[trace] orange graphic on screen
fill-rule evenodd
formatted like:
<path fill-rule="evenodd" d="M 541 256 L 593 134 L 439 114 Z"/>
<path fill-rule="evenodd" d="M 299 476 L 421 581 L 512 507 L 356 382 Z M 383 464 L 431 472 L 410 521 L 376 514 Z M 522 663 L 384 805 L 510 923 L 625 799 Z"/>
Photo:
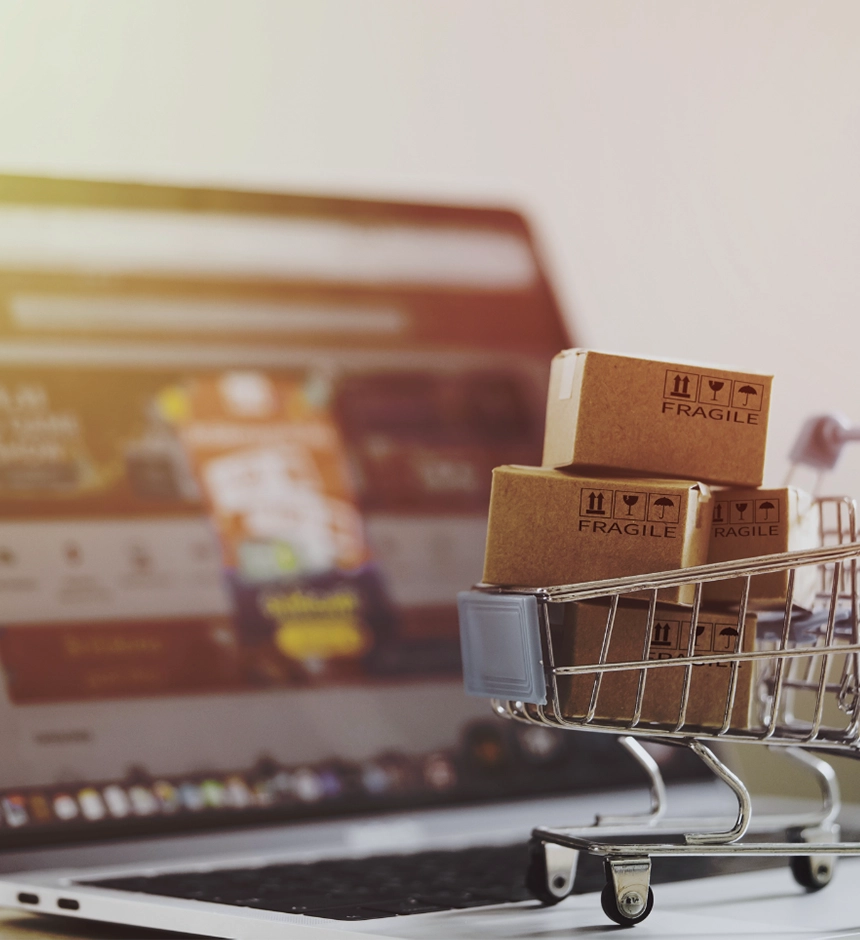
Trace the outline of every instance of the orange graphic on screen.
<path fill-rule="evenodd" d="M 342 442 L 318 384 L 299 377 L 273 376 L 260 372 L 230 372 L 196 379 L 164 390 L 158 399 L 163 416 L 174 424 L 195 471 L 223 542 L 226 561 L 247 581 L 263 581 L 360 567 L 369 557 L 361 519 L 355 504 Z"/>

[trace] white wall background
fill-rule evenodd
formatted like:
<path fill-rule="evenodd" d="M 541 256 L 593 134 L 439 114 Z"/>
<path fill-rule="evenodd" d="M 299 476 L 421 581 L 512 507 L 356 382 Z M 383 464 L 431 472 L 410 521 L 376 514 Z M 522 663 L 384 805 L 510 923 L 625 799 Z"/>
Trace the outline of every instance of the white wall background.
<path fill-rule="evenodd" d="M 778 376 L 768 476 L 776 482 L 801 415 L 836 407 L 860 422 L 860 383 L 854 373 L 860 345 L 860 7 L 854 0 L 628 0 L 78 0 L 0 0 L 0 171 L 208 183 L 294 190 L 509 202 L 530 211 L 543 238 L 564 305 L 584 342 L 605 349 L 706 360 L 774 371 Z M 860 448 L 845 460 L 834 487 L 860 490 Z"/>

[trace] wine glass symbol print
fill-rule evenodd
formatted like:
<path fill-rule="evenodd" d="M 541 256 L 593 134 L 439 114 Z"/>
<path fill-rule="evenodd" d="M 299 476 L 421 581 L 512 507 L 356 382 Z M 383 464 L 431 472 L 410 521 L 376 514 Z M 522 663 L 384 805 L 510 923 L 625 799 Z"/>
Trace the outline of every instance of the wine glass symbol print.
<path fill-rule="evenodd" d="M 746 502 L 735 502 L 735 508 L 739 515 L 742 522 L 744 519 L 744 515 L 748 508 L 749 504 Z"/>
<path fill-rule="evenodd" d="M 716 395 L 725 387 L 725 382 L 717 380 L 709 380 L 708 385 L 712 392 L 712 402 L 717 400 Z"/>
<path fill-rule="evenodd" d="M 638 496 L 634 494 L 623 494 L 623 501 L 627 507 L 627 514 L 628 516 L 632 514 L 632 510 L 633 508 L 639 500 Z"/>

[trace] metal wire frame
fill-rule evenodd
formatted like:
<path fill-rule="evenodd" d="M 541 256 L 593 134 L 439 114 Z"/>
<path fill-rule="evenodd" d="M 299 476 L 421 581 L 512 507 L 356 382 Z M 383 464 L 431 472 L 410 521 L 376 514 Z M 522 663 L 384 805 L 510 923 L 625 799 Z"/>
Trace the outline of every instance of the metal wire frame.
<path fill-rule="evenodd" d="M 548 705 L 492 699 L 492 707 L 501 716 L 539 725 L 620 734 L 619 740 L 648 774 L 651 802 L 650 812 L 624 817 L 598 817 L 593 827 L 535 827 L 532 842 L 543 854 L 548 894 L 559 900 L 571 887 L 580 851 L 604 858 L 608 891 L 619 912 L 637 920 L 649 913 L 651 856 L 781 855 L 807 865 L 792 872 L 807 887 L 807 872 L 819 887 L 829 882 L 837 856 L 860 854 L 860 842 L 841 842 L 837 818 L 840 808 L 839 788 L 833 768 L 811 751 L 835 752 L 860 757 L 860 611 L 857 574 L 860 555 L 855 502 L 847 498 L 818 499 L 820 548 L 674 571 L 581 584 L 522 589 L 480 583 L 477 591 L 532 595 L 536 601 Z M 707 745 L 712 741 L 762 744 L 777 749 L 815 775 L 823 800 L 815 812 L 786 816 L 758 815 L 753 825 L 752 800 L 743 782 Z M 693 751 L 735 795 L 738 815 L 727 829 L 725 820 L 665 818 L 665 792 L 657 765 L 637 742 L 637 738 L 680 744 Z M 553 641 L 553 620 L 566 604 L 603 598 L 608 607 L 597 663 L 558 663 Z M 732 653 L 696 654 L 696 643 L 705 584 L 739 578 L 741 587 L 736 614 L 736 648 Z M 693 601 L 684 656 L 668 659 L 650 659 L 660 590 L 693 585 Z M 752 582 L 754 576 L 786 572 L 786 594 L 776 638 L 745 645 Z M 708 729 L 687 724 L 693 667 L 710 664 L 730 667 L 721 723 Z M 608 662 L 621 597 L 643 592 L 648 599 L 641 658 L 624 662 Z M 643 702 L 651 669 L 683 668 L 676 721 L 669 726 L 643 721 Z M 638 675 L 632 717 L 627 720 L 595 717 L 605 674 L 633 671 Z M 759 728 L 731 727 L 742 663 L 757 668 L 756 686 L 763 689 Z M 814 606 L 816 616 L 805 624 L 802 642 L 791 634 L 798 569 L 817 565 L 821 576 Z M 583 717 L 564 717 L 558 679 L 575 676 L 594 677 Z M 825 704 L 829 695 L 846 719 L 841 726 L 825 725 Z M 806 719 L 795 715 L 796 700 L 804 694 L 813 698 Z M 837 656 L 844 660 L 839 681 L 829 681 L 831 666 Z M 758 841 L 764 834 L 785 831 L 784 841 Z"/>
<path fill-rule="evenodd" d="M 536 597 L 540 616 L 545 669 L 550 705 L 529 705 L 514 701 L 492 701 L 496 713 L 528 723 L 680 741 L 715 739 L 740 743 L 758 742 L 787 747 L 801 744 L 818 750 L 858 752 L 860 732 L 860 695 L 858 691 L 860 656 L 857 577 L 860 542 L 856 537 L 856 510 L 851 499 L 826 499 L 820 503 L 837 506 L 837 528 L 831 532 L 821 527 L 822 540 L 834 537 L 847 543 L 666 572 L 572 585 L 513 589 L 480 583 L 476 588 L 488 592 L 526 594 Z M 560 665 L 555 662 L 550 610 L 554 605 L 599 598 L 609 601 L 602 646 L 596 663 Z M 696 655 L 695 643 L 705 583 L 739 578 L 743 581 L 737 612 L 737 652 Z M 743 650 L 752 577 L 776 572 L 789 573 L 781 633 L 773 649 Z M 684 585 L 695 586 L 686 655 L 668 660 L 650 659 L 659 590 Z M 703 730 L 686 724 L 693 666 L 715 664 L 731 667 L 722 722 L 718 728 Z M 822 591 L 818 596 L 827 606 L 826 622 L 814 645 L 793 644 L 790 634 L 797 568 L 814 565 L 822 569 Z M 607 663 L 620 596 L 645 591 L 649 599 L 641 659 Z M 647 680 L 652 669 L 682 667 L 684 671 L 676 723 L 670 728 L 640 723 Z M 732 729 L 732 718 L 741 663 L 758 664 L 769 671 L 763 726 L 752 730 Z M 632 719 L 610 721 L 594 718 L 604 674 L 636 670 L 638 681 Z M 581 675 L 594 676 L 589 705 L 583 718 L 564 717 L 558 689 L 558 678 Z M 823 720 L 826 696 L 832 693 L 847 722 L 842 726 L 826 725 Z M 810 719 L 800 720 L 793 713 L 793 699 L 803 691 L 813 695 Z M 845 658 L 841 678 L 836 684 L 827 681 L 831 663 L 836 656 Z M 838 610 L 848 612 L 848 640 L 835 636 Z M 801 675 L 795 667 L 800 664 L 807 666 Z"/>
<path fill-rule="evenodd" d="M 650 806 L 647 812 L 620 814 L 598 814 L 592 826 L 577 825 L 551 828 L 550 832 L 564 834 L 571 837 L 594 835 L 597 828 L 602 839 L 621 834 L 626 837 L 670 833 L 683 833 L 691 829 L 707 832 L 719 832 L 725 821 L 723 817 L 699 814 L 693 818 L 675 816 L 667 817 L 668 804 L 666 788 L 658 764 L 646 749 L 634 737 L 620 736 L 617 741 L 635 759 L 647 776 L 649 785 Z M 806 829 L 832 830 L 841 809 L 841 796 L 837 777 L 831 765 L 800 747 L 791 747 L 779 750 L 795 764 L 795 770 L 803 769 L 813 776 L 820 792 L 820 806 L 803 812 L 756 814 L 751 831 L 768 833 L 789 829 L 801 830 Z"/>

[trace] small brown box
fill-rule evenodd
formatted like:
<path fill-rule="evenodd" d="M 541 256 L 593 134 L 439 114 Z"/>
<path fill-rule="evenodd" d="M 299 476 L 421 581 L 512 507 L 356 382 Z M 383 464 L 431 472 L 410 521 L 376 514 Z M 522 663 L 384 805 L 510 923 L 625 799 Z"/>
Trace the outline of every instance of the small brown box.
<path fill-rule="evenodd" d="M 774 489 L 722 489 L 714 492 L 709 562 L 727 561 L 819 547 L 819 513 L 810 494 L 793 487 L 783 487 Z M 779 608 L 785 604 L 788 585 L 788 571 L 752 577 L 750 584 L 750 605 L 758 609 Z M 809 566 L 796 569 L 793 600 L 800 606 L 811 606 L 820 582 L 818 567 Z M 738 603 L 743 585 L 742 579 L 727 580 L 704 585 L 704 599 L 709 602 Z"/>
<path fill-rule="evenodd" d="M 706 563 L 710 530 L 711 488 L 695 482 L 670 480 L 609 479 L 579 476 L 551 469 L 520 466 L 506 466 L 494 469 L 483 579 L 488 583 L 516 586 L 545 586 L 585 582 L 682 568 Z M 668 602 L 692 602 L 693 585 L 661 590 L 661 598 Z"/>
<path fill-rule="evenodd" d="M 567 604 L 564 623 L 554 631 L 555 666 L 597 664 L 611 608 L 607 599 Z M 732 668 L 730 664 L 702 664 L 692 668 L 685 726 L 716 729 L 723 725 L 730 688 Z M 672 729 L 679 721 L 685 666 L 648 669 L 639 726 L 653 724 Z M 647 603 L 622 601 L 618 606 L 606 662 L 642 661 L 648 613 Z M 641 668 L 622 671 L 604 673 L 596 702 L 595 720 L 624 723 L 633 720 Z M 656 611 L 649 659 L 671 659 L 687 656 L 691 618 L 691 609 L 659 604 Z M 701 611 L 698 619 L 696 653 L 704 655 L 736 653 L 738 646 L 737 619 L 730 614 Z M 758 671 L 753 663 L 740 663 L 730 723 L 733 730 L 747 730 L 761 724 L 756 708 L 755 681 Z M 589 709 L 596 672 L 559 678 L 559 695 L 563 718 L 582 719 Z M 743 650 L 755 648 L 756 614 L 749 613 L 744 623 Z"/>
<path fill-rule="evenodd" d="M 772 376 L 643 359 L 573 348 L 559 353 L 552 362 L 547 408 L 543 462 L 544 467 L 612 470 L 644 476 L 675 477 L 725 485 L 756 486 L 762 484 Z"/>

